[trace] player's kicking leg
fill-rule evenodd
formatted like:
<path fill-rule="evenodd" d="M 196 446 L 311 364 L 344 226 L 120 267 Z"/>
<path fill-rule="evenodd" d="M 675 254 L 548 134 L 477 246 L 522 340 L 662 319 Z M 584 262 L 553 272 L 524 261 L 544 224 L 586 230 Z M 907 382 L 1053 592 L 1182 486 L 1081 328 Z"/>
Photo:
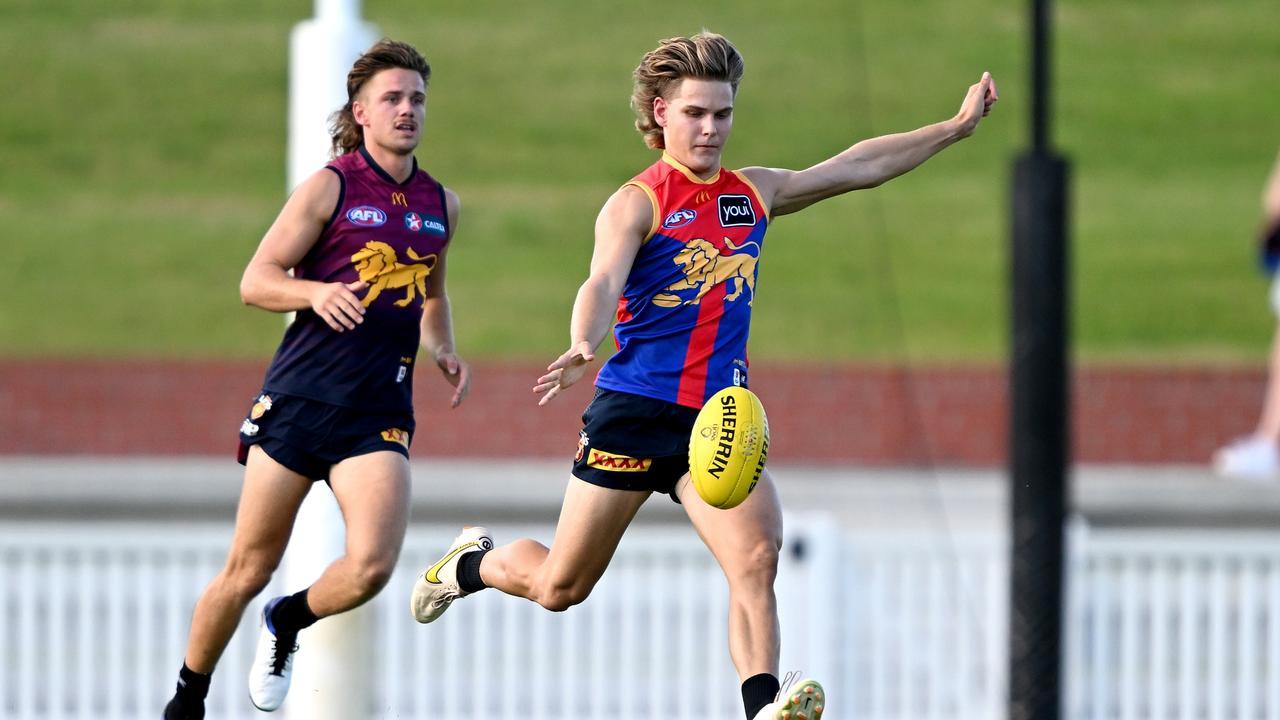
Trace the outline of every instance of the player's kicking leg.
<path fill-rule="evenodd" d="M 584 600 L 606 569 L 626 528 L 650 493 L 646 491 L 610 490 L 572 477 L 568 485 L 554 539 L 550 548 L 528 538 L 492 549 L 492 540 L 483 528 L 465 528 L 442 558 L 427 569 L 417 580 L 411 599 L 411 609 L 418 622 L 430 622 L 440 616 L 453 600 L 487 587 L 494 587 L 508 594 L 529 599 L 552 611 L 561 611 Z"/>
<path fill-rule="evenodd" d="M 811 679 L 805 681 L 808 691 L 797 689 L 798 684 L 783 689 L 777 677 L 781 639 L 774 588 L 783 529 L 780 501 L 768 470 L 745 503 L 728 510 L 717 509 L 703 502 L 686 477 L 678 486 L 677 491 L 691 522 L 720 565 L 729 584 L 729 634 L 730 654 L 739 675 L 746 717 L 756 720 L 818 720 L 825 704 L 821 685 Z"/>

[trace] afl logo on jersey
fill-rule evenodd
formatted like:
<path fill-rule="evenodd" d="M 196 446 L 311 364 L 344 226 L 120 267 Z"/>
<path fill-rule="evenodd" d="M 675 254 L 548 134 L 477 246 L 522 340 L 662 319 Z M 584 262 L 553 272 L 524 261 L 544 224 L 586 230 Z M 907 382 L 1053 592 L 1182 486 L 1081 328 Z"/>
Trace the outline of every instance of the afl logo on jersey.
<path fill-rule="evenodd" d="M 673 229 L 685 226 L 689 224 L 695 220 L 697 215 L 696 211 L 682 208 L 669 214 L 663 222 L 662 227 L 666 229 Z"/>
<path fill-rule="evenodd" d="M 756 217 L 750 199 L 745 195 L 720 195 L 717 199 L 720 225 L 723 227 L 752 226 L 756 225 Z"/>
<path fill-rule="evenodd" d="M 375 227 L 383 225 L 386 221 L 387 217 L 383 211 L 375 207 L 369 206 L 358 206 L 348 211 L 347 215 L 347 219 L 355 225 L 366 227 Z"/>

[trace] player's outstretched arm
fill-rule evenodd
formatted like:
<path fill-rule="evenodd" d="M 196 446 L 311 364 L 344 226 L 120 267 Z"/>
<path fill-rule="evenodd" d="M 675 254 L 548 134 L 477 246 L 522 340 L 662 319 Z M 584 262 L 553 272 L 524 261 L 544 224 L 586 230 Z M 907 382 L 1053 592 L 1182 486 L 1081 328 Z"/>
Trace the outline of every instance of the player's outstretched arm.
<path fill-rule="evenodd" d="M 611 196 L 598 215 L 595 228 L 595 244 L 588 278 L 579 289 L 573 308 L 570 327 L 571 342 L 568 350 L 549 365 L 546 373 L 536 381 L 532 392 L 542 395 L 538 405 L 544 405 L 562 391 L 577 382 L 585 373 L 589 364 L 594 361 L 594 351 L 603 339 L 610 326 L 616 306 L 635 258 L 654 225 L 655 210 L 647 195 L 635 186 L 624 186 Z"/>
<path fill-rule="evenodd" d="M 913 169 L 948 146 L 973 134 L 978 124 L 999 98 L 995 83 L 990 73 L 984 73 L 980 81 L 970 87 L 957 114 L 953 118 L 908 132 L 886 135 L 861 141 L 839 154 L 805 170 L 797 171 L 755 167 L 743 171 L 760 191 L 773 216 L 796 212 L 818 201 L 854 190 L 875 187 Z"/>
<path fill-rule="evenodd" d="M 425 295 L 421 323 L 421 344 L 440 369 L 445 379 L 455 390 L 451 400 L 451 407 L 457 408 L 467 396 L 471 382 L 471 373 L 468 363 L 456 352 L 450 302 L 446 286 L 447 253 L 456 235 L 460 211 L 460 202 L 456 194 L 446 188 L 445 193 L 450 232 L 450 242 L 439 254 L 430 274 Z"/>

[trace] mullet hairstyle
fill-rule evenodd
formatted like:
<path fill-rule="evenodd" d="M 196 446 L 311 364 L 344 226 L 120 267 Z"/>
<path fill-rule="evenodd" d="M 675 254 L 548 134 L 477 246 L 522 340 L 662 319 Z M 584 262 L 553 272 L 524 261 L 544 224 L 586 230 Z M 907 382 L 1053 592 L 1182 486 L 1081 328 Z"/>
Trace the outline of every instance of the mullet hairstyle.
<path fill-rule="evenodd" d="M 383 38 L 359 57 L 348 74 L 346 84 L 348 99 L 345 105 L 330 117 L 330 132 L 332 141 L 331 154 L 334 157 L 355 151 L 363 144 L 363 129 L 355 120 L 352 109 L 353 102 L 367 81 L 382 70 L 397 68 L 415 71 L 423 78 L 424 86 L 429 83 L 431 68 L 426 59 L 411 45 Z"/>
<path fill-rule="evenodd" d="M 656 124 L 653 107 L 654 100 L 660 96 L 666 98 L 681 80 L 688 78 L 730 83 L 735 96 L 743 74 L 744 62 L 738 50 L 723 36 L 705 30 L 691 37 L 678 37 L 662 40 L 657 48 L 647 53 L 633 73 L 635 83 L 630 104 L 637 117 L 635 127 L 642 135 L 647 146 L 652 149 L 663 149 L 665 145 L 662 128 Z"/>

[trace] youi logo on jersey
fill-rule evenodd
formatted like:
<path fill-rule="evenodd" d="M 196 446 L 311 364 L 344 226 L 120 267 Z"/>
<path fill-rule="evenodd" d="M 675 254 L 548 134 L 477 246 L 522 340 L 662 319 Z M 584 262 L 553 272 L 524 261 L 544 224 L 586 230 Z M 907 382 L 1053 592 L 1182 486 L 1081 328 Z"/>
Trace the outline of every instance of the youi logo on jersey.
<path fill-rule="evenodd" d="M 756 225 L 756 216 L 749 197 L 741 194 L 718 195 L 717 201 L 720 226 L 725 227 L 752 226 Z"/>

